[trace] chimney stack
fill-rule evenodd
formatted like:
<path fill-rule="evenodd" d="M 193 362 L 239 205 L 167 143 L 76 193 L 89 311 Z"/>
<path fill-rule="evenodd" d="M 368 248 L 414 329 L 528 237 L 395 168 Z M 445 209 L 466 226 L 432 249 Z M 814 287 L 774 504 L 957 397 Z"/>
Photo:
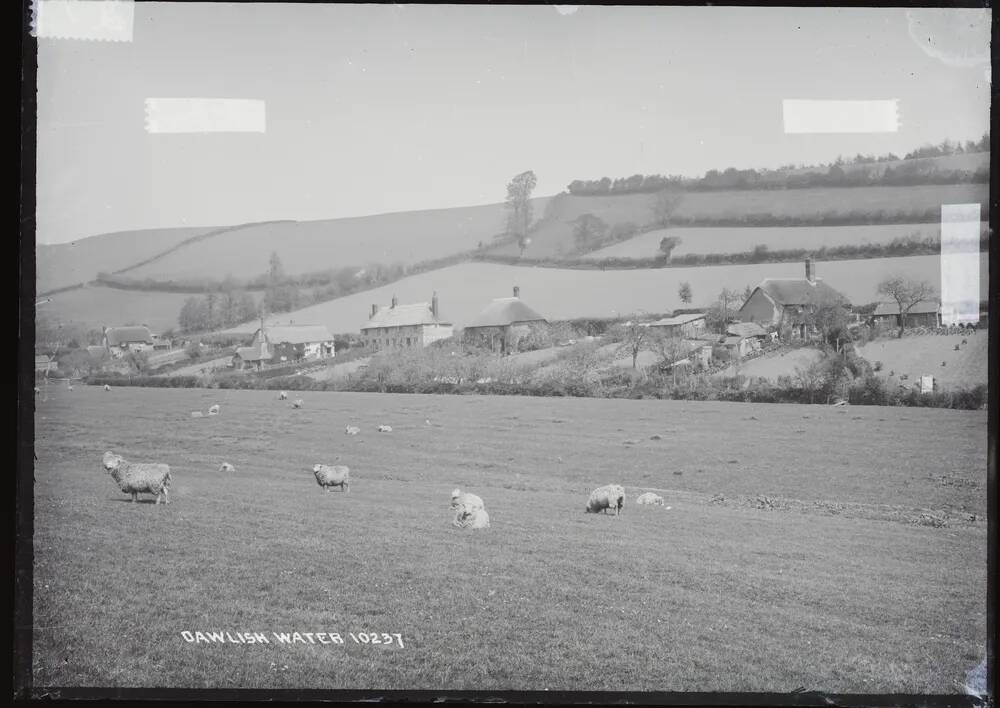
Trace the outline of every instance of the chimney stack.
<path fill-rule="evenodd" d="M 371 307 L 370 319 L 374 317 L 376 314 L 378 309 L 378 305 L 376 304 L 372 304 Z"/>
<path fill-rule="evenodd" d="M 805 274 L 807 281 L 811 282 L 815 282 L 814 278 L 815 278 L 813 266 L 811 258 L 807 257 L 805 260 Z"/>
<path fill-rule="evenodd" d="M 438 296 L 435 290 L 432 296 L 431 307 L 431 311 L 434 318 L 437 319 L 439 315 L 438 302 Z"/>
<path fill-rule="evenodd" d="M 391 302 L 391 307 L 394 308 L 398 305 L 398 300 L 396 295 L 393 295 Z"/>
<path fill-rule="evenodd" d="M 519 298 L 519 293 L 520 291 L 519 286 L 514 286 L 513 289 L 513 295 L 515 298 Z"/>

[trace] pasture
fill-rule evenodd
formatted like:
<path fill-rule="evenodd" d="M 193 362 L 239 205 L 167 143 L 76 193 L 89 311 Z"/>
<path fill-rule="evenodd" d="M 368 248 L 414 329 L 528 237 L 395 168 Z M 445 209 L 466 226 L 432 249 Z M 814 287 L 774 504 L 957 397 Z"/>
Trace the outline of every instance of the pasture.
<path fill-rule="evenodd" d="M 845 693 L 951 693 L 984 653 L 986 609 L 986 411 L 508 397 L 303 393 L 304 408 L 293 409 L 273 392 L 82 387 L 54 389 L 35 401 L 33 673 L 35 686 L 771 691 L 814 690 Z M 171 504 L 130 503 L 99 465 L 107 448 L 135 461 L 167 462 L 172 468 Z M 448 501 L 455 486 L 483 496 L 493 528 L 475 532 L 451 529 Z M 627 497 L 622 517 L 582 512 L 590 490 L 609 481 L 624 485 Z M 321 491 L 310 470 L 315 462 L 351 466 L 351 494 Z M 187 643 L 182 632 L 266 632 L 270 643 Z M 339 632 L 345 645 L 280 644 L 270 632 Z M 400 633 L 403 646 L 353 643 L 348 632 Z M 647 489 L 658 492 L 672 509 L 636 507 L 634 498 Z M 193 420 L 188 413 L 220 403 L 219 416 Z M 356 437 L 342 434 L 347 423 L 362 428 Z M 223 460 L 237 471 L 219 473 Z M 384 422 L 393 433 L 374 432 Z"/>
<path fill-rule="evenodd" d="M 932 335 L 908 336 L 901 339 L 893 338 L 879 338 L 857 348 L 857 353 L 874 365 L 876 361 L 882 362 L 882 369 L 877 373 L 892 383 L 899 383 L 904 374 L 908 379 L 901 382 L 909 386 L 918 383 L 920 375 L 934 375 L 936 384 L 941 388 L 970 387 L 988 383 L 988 332 L 982 328 L 974 334 Z M 960 344 L 963 338 L 968 342 L 964 345 Z"/>

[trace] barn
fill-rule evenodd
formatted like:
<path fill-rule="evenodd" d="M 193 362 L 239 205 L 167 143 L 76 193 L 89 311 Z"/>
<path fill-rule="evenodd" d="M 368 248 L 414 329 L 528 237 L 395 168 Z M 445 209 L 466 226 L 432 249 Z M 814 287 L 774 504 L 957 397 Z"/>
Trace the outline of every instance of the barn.
<path fill-rule="evenodd" d="M 941 319 L 939 302 L 931 300 L 919 301 L 907 312 L 905 326 L 918 326 L 934 328 L 939 326 Z M 879 302 L 872 315 L 872 321 L 875 327 L 900 327 L 900 309 L 897 302 Z"/>

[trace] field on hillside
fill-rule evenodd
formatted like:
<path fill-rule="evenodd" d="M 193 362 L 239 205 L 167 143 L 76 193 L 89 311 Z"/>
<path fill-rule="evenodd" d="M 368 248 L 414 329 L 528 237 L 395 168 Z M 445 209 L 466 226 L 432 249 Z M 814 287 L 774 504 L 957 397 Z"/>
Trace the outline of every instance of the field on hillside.
<path fill-rule="evenodd" d="M 800 367 L 805 368 L 820 358 L 820 350 L 811 348 L 802 348 L 789 351 L 776 355 L 770 354 L 740 362 L 738 373 L 745 377 L 763 377 L 775 382 L 781 376 L 795 376 L 796 368 Z M 736 376 L 738 370 L 734 365 L 713 374 L 716 378 Z"/>
<path fill-rule="evenodd" d="M 954 185 L 921 185 L 906 187 L 821 188 L 777 190 L 736 190 L 685 193 L 676 211 L 678 218 L 707 218 L 740 217 L 747 214 L 771 213 L 777 216 L 814 216 L 828 212 L 841 213 L 860 212 L 920 212 L 953 203 L 987 203 L 989 190 L 987 184 L 958 184 Z M 547 219 L 532 236 L 532 242 L 524 255 L 539 258 L 571 253 L 574 248 L 572 222 L 583 214 L 590 213 L 603 219 L 609 227 L 630 222 L 641 225 L 654 221 L 653 207 L 657 196 L 650 194 L 637 194 L 594 196 L 579 196 L 561 194 L 552 198 L 546 210 Z M 516 245 L 507 245 L 492 252 L 509 255 L 519 253 Z"/>
<path fill-rule="evenodd" d="M 156 334 L 178 326 L 178 317 L 184 301 L 190 294 L 123 290 L 100 286 L 92 286 L 54 294 L 49 303 L 44 304 L 45 316 L 57 321 L 78 323 L 86 327 L 100 330 L 102 326 L 112 326 L 132 323 L 145 324 Z"/>
<path fill-rule="evenodd" d="M 808 249 L 829 248 L 846 245 L 887 244 L 897 238 L 940 238 L 940 224 L 893 224 L 893 225 L 817 227 L 681 227 L 655 230 L 616 244 L 582 255 L 588 259 L 619 258 L 651 258 L 660 254 L 659 245 L 661 239 L 668 236 L 679 237 L 681 241 L 672 252 L 675 257 L 692 253 L 733 253 L 751 251 L 758 245 L 766 245 L 770 250 L 803 248 Z M 988 233 L 988 224 L 983 222 L 982 233 Z"/>
<path fill-rule="evenodd" d="M 765 277 L 803 277 L 802 263 L 786 263 L 610 271 L 510 266 L 482 263 L 467 263 L 405 278 L 396 283 L 276 316 L 272 321 L 326 324 L 332 332 L 356 332 L 366 320 L 372 303 L 388 304 L 395 293 L 401 303 L 429 301 L 432 293 L 438 291 L 441 316 L 461 328 L 478 314 L 493 298 L 510 296 L 514 284 L 519 286 L 522 300 L 552 321 L 582 317 L 615 317 L 643 311 L 662 312 L 682 307 L 678 294 L 679 283 L 687 281 L 692 286 L 694 306 L 707 306 L 724 287 L 741 291 L 748 285 L 755 286 Z M 856 303 L 877 301 L 877 282 L 892 272 L 936 283 L 940 277 L 939 256 L 916 256 L 899 258 L 831 261 L 816 263 L 816 274 Z M 981 299 L 988 299 L 988 254 L 981 254 Z M 229 331 L 253 333 L 256 322 Z"/>
<path fill-rule="evenodd" d="M 800 688 L 835 693 L 958 693 L 957 683 L 983 656 L 986 633 L 986 413 L 982 411 L 504 397 L 305 393 L 305 407 L 296 411 L 269 392 L 78 387 L 73 393 L 60 388 L 36 403 L 36 462 L 34 490 L 33 671 L 34 686 L 625 690 L 789 692 Z M 168 462 L 172 469 L 171 505 L 130 504 L 99 465 L 106 448 L 136 460 Z M 447 501 L 456 486 L 483 496 L 493 527 L 479 532 L 453 530 Z M 588 491 L 610 481 L 626 486 L 623 516 L 583 513 Z M 351 466 L 351 493 L 320 491 L 309 468 L 318 461 Z M 188 644 L 184 632 L 265 632 L 269 643 Z M 340 632 L 345 644 L 281 644 L 271 632 Z M 662 493 L 669 508 L 638 508 L 633 499 L 645 489 Z M 356 644 L 351 633 L 400 634 L 391 644 Z M 192 420 L 187 412 L 220 402 L 219 416 Z M 339 433 L 348 422 L 362 427 L 356 438 Z M 222 460 L 235 464 L 236 473 L 218 473 Z M 394 426 L 388 435 L 373 432 L 380 422 Z"/>
<path fill-rule="evenodd" d="M 480 241 L 488 243 L 505 229 L 506 212 L 503 203 L 471 207 L 396 213 L 344 219 L 252 225 L 195 243 L 128 273 L 129 277 L 163 279 L 189 277 L 221 278 L 228 274 L 237 277 L 252 277 L 267 272 L 269 253 L 277 252 L 287 273 L 296 274 L 346 266 L 362 267 L 370 263 L 392 264 L 397 263 L 411 264 L 475 249 Z M 534 199 L 537 214 L 545 208 L 546 198 Z"/>
<path fill-rule="evenodd" d="M 858 353 L 873 364 L 877 361 L 882 362 L 882 370 L 878 373 L 892 383 L 903 383 L 909 386 L 919 382 L 920 375 L 933 375 L 937 385 L 943 388 L 968 387 L 988 383 L 988 334 L 986 330 L 978 330 L 975 335 L 937 335 L 909 336 L 902 339 L 880 338 L 857 348 Z M 963 338 L 967 340 L 966 346 L 959 344 Z M 903 375 L 908 375 L 906 382 L 899 379 Z M 959 351 L 954 350 L 955 345 L 961 346 Z"/>
<path fill-rule="evenodd" d="M 183 228 L 120 232 L 84 238 L 74 242 L 54 245 L 38 244 L 36 250 L 36 283 L 38 293 L 94 280 L 100 271 L 112 272 L 143 260 L 169 248 L 188 238 L 213 230 L 213 228 Z"/>

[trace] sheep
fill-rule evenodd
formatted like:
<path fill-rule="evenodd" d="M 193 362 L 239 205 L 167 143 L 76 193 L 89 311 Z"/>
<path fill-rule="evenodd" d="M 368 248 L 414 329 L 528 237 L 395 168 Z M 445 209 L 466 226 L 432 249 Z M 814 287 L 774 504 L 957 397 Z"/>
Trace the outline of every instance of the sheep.
<path fill-rule="evenodd" d="M 218 404 L 214 404 L 209 408 L 208 413 L 210 415 L 215 415 L 219 414 L 220 410 L 220 406 Z"/>
<path fill-rule="evenodd" d="M 379 425 L 377 429 L 379 433 L 380 432 L 392 432 L 392 427 L 388 425 Z"/>
<path fill-rule="evenodd" d="M 281 391 L 278 396 L 278 400 L 287 400 L 289 394 L 285 391 Z"/>
<path fill-rule="evenodd" d="M 130 463 L 121 456 L 107 450 L 103 457 L 103 465 L 123 492 L 131 495 L 132 502 L 136 502 L 138 493 L 148 493 L 156 495 L 156 504 L 159 504 L 162 495 L 165 504 L 169 504 L 168 486 L 171 480 L 169 465 L 161 463 Z"/>
<path fill-rule="evenodd" d="M 223 462 L 219 468 L 219 472 L 234 472 L 235 468 L 232 464 L 227 462 Z"/>
<path fill-rule="evenodd" d="M 663 506 L 664 502 L 663 497 L 651 492 L 647 492 L 636 498 L 636 503 L 642 505 L 654 505 Z"/>
<path fill-rule="evenodd" d="M 194 418 L 199 418 L 203 417 L 204 414 L 200 411 L 192 411 L 190 415 Z"/>
<path fill-rule="evenodd" d="M 474 509 L 470 509 L 462 507 L 456 515 L 452 523 L 454 527 L 461 528 L 482 529 L 490 527 L 489 516 L 485 509 L 480 508 Z"/>
<path fill-rule="evenodd" d="M 356 435 L 360 432 L 360 428 L 353 426 L 349 425 L 345 427 L 345 434 L 350 435 Z"/>
<path fill-rule="evenodd" d="M 342 491 L 349 493 L 349 467 L 333 465 L 317 464 L 312 468 L 318 484 L 328 492 L 332 486 L 340 486 Z"/>
<path fill-rule="evenodd" d="M 104 391 L 111 391 L 111 389 L 110 385 L 106 384 L 105 384 L 103 388 L 104 388 Z"/>
<path fill-rule="evenodd" d="M 452 492 L 451 499 L 451 509 L 458 511 L 464 510 L 472 511 L 485 508 L 483 501 L 479 496 L 469 493 L 463 493 L 457 488 Z"/>
<path fill-rule="evenodd" d="M 301 399 L 297 399 L 292 402 L 292 407 L 296 409 L 302 408 L 303 404 L 303 400 Z"/>
<path fill-rule="evenodd" d="M 34 392 L 36 395 L 41 393 L 41 390 L 38 386 L 34 387 Z"/>
<path fill-rule="evenodd" d="M 624 503 L 624 489 L 620 485 L 614 484 L 609 484 L 598 488 L 592 491 L 585 509 L 586 513 L 596 513 L 603 510 L 606 515 L 608 508 L 615 509 L 616 516 L 620 514 Z"/>
<path fill-rule="evenodd" d="M 73 391 L 74 389 L 73 385 L 72 384 L 68 384 L 67 389 L 69 391 Z"/>

